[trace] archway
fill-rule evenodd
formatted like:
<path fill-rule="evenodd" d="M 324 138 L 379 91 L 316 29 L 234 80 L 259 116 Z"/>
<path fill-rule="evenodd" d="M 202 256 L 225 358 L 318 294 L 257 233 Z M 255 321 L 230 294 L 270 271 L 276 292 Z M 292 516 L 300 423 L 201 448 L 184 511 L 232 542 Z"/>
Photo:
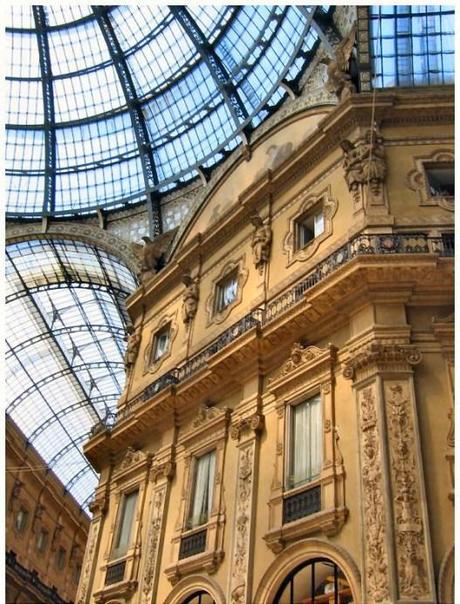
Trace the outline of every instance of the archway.
<path fill-rule="evenodd" d="M 305 539 L 288 547 L 274 560 L 265 573 L 256 592 L 254 601 L 263 604 L 281 604 L 294 602 L 296 604 L 319 604 L 326 601 L 330 604 L 361 604 L 361 581 L 359 571 L 351 556 L 342 548 L 320 540 L 310 539 Z"/>
<path fill-rule="evenodd" d="M 224 593 L 218 583 L 212 579 L 208 577 L 197 575 L 191 575 L 180 580 L 164 601 L 164 604 L 226 604 Z"/>

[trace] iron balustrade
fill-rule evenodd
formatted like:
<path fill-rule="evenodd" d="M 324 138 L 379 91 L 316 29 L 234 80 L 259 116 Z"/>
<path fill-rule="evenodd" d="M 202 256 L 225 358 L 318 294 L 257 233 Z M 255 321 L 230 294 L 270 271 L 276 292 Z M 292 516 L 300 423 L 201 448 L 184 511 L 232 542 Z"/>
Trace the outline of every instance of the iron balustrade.
<path fill-rule="evenodd" d="M 109 585 L 123 581 L 125 572 L 126 561 L 122 561 L 111 565 L 107 567 L 105 579 L 105 585 Z"/>
<path fill-rule="evenodd" d="M 452 257 L 454 253 L 454 233 L 444 233 L 438 237 L 431 237 L 424 233 L 390 233 L 386 234 L 359 234 L 342 246 L 337 249 L 321 262 L 304 278 L 289 289 L 266 304 L 265 308 L 255 309 L 227 329 L 205 348 L 191 357 L 184 363 L 162 375 L 148 386 L 136 397 L 127 403 L 125 407 L 116 414 L 116 423 L 130 416 L 137 407 L 168 386 L 180 383 L 207 366 L 209 359 L 251 329 L 263 327 L 303 300 L 306 292 L 356 257 L 366 255 L 424 254 L 432 253 L 444 257 Z M 102 421 L 97 424 L 98 428 L 96 433 L 112 427 Z"/>
<path fill-rule="evenodd" d="M 283 523 L 288 523 L 317 512 L 321 510 L 321 486 L 317 486 L 288 497 L 283 500 Z"/>
<path fill-rule="evenodd" d="M 18 577 L 25 583 L 33 588 L 40 593 L 44 601 L 50 604 L 71 604 L 60 597 L 55 586 L 50 588 L 41 581 L 38 575 L 37 571 L 27 569 L 18 562 L 14 551 L 11 550 L 6 553 L 6 566 L 8 570 L 16 575 L 16 581 Z"/>
<path fill-rule="evenodd" d="M 183 559 L 200 553 L 204 552 L 206 548 L 206 543 L 207 531 L 206 529 L 188 536 L 182 537 L 180 544 L 179 559 Z"/>

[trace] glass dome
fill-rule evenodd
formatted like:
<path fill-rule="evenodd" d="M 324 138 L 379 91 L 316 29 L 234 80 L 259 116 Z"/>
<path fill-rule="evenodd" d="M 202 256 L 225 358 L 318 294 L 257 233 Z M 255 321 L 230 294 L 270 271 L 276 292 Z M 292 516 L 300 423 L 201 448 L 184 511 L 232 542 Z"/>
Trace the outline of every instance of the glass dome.
<path fill-rule="evenodd" d="M 327 20 L 334 8 L 307 6 L 40 6 L 11 6 L 6 32 L 8 53 L 6 149 L 7 215 L 11 218 L 38 218 L 44 215 L 65 217 L 135 204 L 189 182 L 201 171 L 211 168 L 249 138 L 252 131 L 282 103 L 287 93 L 280 84 L 296 82 L 313 56 L 319 41 L 315 20 Z"/>

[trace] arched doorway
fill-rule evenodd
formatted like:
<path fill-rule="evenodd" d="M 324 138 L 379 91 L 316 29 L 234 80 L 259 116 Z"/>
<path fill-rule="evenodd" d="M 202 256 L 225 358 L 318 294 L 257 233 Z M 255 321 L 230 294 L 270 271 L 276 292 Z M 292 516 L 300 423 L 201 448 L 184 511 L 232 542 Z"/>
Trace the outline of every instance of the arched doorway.
<path fill-rule="evenodd" d="M 182 604 L 216 604 L 214 598 L 207 592 L 203 590 L 199 590 L 190 595 L 184 600 Z"/>
<path fill-rule="evenodd" d="M 326 558 L 314 558 L 303 562 L 290 571 L 281 584 L 275 596 L 273 604 L 351 604 L 353 600 L 351 588 L 344 574 L 338 565 Z"/>

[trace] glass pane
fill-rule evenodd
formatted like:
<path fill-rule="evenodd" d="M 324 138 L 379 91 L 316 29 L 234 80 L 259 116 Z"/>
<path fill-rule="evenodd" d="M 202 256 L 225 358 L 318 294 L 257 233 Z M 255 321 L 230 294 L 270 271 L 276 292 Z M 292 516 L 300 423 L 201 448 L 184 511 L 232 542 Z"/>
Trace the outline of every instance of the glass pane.
<path fill-rule="evenodd" d="M 131 492 L 124 497 L 122 505 L 123 505 L 121 516 L 119 522 L 118 534 L 113 554 L 113 557 L 120 557 L 125 554 L 130 544 L 131 532 L 136 504 L 138 495 L 138 491 Z"/>

